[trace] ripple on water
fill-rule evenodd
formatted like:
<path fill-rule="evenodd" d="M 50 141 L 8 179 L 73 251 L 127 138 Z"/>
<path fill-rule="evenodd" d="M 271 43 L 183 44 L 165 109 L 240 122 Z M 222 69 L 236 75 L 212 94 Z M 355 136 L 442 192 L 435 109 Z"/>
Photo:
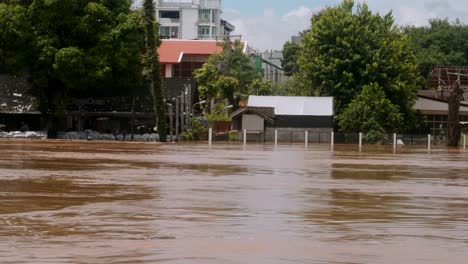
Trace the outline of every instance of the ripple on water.
<path fill-rule="evenodd" d="M 265 145 L 216 144 L 210 147 L 204 144 L 160 144 L 156 143 L 0 140 L 3 153 L 0 158 L 0 257 L 3 263 L 269 263 L 416 263 L 465 263 L 468 258 L 468 201 L 467 152 L 436 150 L 432 154 L 416 149 L 404 149 L 396 155 L 387 152 L 386 147 L 357 154 L 355 147 L 338 146 L 333 154 L 325 145 L 310 145 L 307 150 L 298 145 L 281 145 L 275 148 Z"/>

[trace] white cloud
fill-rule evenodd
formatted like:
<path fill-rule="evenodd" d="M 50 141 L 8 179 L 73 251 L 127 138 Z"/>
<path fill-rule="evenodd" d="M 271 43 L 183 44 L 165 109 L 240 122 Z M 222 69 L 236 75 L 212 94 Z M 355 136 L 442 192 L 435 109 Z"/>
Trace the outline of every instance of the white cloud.
<path fill-rule="evenodd" d="M 304 6 L 300 6 L 300 7 L 287 13 L 287 14 L 283 16 L 283 19 L 288 20 L 286 19 L 293 18 L 310 18 L 312 15 L 312 10 Z"/>
<path fill-rule="evenodd" d="M 359 0 L 359 2 L 367 2 L 371 10 L 377 11 L 382 14 L 393 10 L 393 14 L 397 23 L 400 25 L 414 25 L 418 26 L 427 25 L 429 19 L 436 18 L 447 18 L 451 20 L 459 19 L 468 24 L 468 7 L 466 4 L 466 0 L 415 0 L 411 1 L 405 0 L 396 0 L 392 1 L 382 0 L 367 0 L 369 1 Z"/>
<path fill-rule="evenodd" d="M 225 15 L 241 15 L 241 12 L 238 10 L 230 8 L 226 8 L 222 10 L 224 16 Z"/>
<path fill-rule="evenodd" d="M 242 35 L 242 39 L 248 41 L 249 45 L 259 50 L 276 49 L 282 49 L 283 44 L 291 38 L 291 36 L 296 35 L 310 26 L 310 19 L 315 11 L 321 10 L 318 6 L 314 11 L 305 6 L 301 6 L 281 16 L 277 15 L 274 9 L 265 9 L 263 15 L 254 17 L 234 16 L 225 12 L 223 15 L 229 22 L 236 26 L 236 31 L 232 34 L 238 34 Z"/>
<path fill-rule="evenodd" d="M 412 7 L 405 6 L 401 6 L 394 10 L 394 15 L 399 24 L 404 25 L 410 25 L 421 26 L 426 25 L 428 20 L 432 18 L 436 17 L 436 14 L 427 11 Z"/>
<path fill-rule="evenodd" d="M 314 6 L 299 6 L 282 15 L 277 15 L 273 9 L 265 9 L 262 15 L 256 16 L 246 16 L 239 12 L 224 12 L 223 17 L 236 26 L 235 34 L 243 35 L 242 39 L 248 41 L 251 46 L 260 50 L 275 49 L 281 49 L 284 43 L 289 40 L 291 36 L 296 35 L 301 31 L 309 27 L 312 14 L 319 11 L 322 7 L 318 5 Z M 468 23 L 468 6 L 465 0 L 395 0 L 391 1 L 387 0 L 356 0 L 356 2 L 366 2 L 372 11 L 378 12 L 382 15 L 392 11 L 397 25 L 414 25 L 418 26 L 427 25 L 429 19 L 434 18 L 447 18 L 451 20 L 458 18 L 464 23 Z M 339 0 L 334 0 L 329 4 L 340 2 Z"/>

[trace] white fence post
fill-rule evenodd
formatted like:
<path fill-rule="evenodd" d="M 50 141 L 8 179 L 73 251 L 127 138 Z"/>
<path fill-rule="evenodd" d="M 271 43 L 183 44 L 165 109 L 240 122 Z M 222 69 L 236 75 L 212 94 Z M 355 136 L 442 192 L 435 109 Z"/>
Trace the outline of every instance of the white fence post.
<path fill-rule="evenodd" d="M 274 137 L 274 142 L 276 146 L 278 143 L 278 132 L 279 131 L 275 130 Z"/>
<path fill-rule="evenodd" d="M 243 144 L 246 145 L 247 141 L 247 131 L 245 128 L 243 131 Z"/>
<path fill-rule="evenodd" d="M 212 143 L 212 128 L 209 128 L 208 137 L 208 142 L 210 146 Z"/>
<path fill-rule="evenodd" d="M 397 135 L 395 132 L 393 135 L 393 152 L 396 153 L 397 147 Z"/>
<path fill-rule="evenodd" d="M 428 144 L 427 148 L 428 146 L 428 151 L 432 150 L 431 149 L 431 136 L 432 135 L 428 134 L 428 142 L 427 146 Z"/>
<path fill-rule="evenodd" d="M 305 131 L 305 146 L 307 149 L 308 145 L 308 131 Z"/>
<path fill-rule="evenodd" d="M 466 134 L 463 134 L 463 149 L 466 150 Z"/>
<path fill-rule="evenodd" d="M 334 148 L 334 132 L 331 132 L 331 149 L 333 152 Z"/>
<path fill-rule="evenodd" d="M 359 150 L 361 153 L 362 149 L 362 134 L 360 131 L 359 136 Z"/>

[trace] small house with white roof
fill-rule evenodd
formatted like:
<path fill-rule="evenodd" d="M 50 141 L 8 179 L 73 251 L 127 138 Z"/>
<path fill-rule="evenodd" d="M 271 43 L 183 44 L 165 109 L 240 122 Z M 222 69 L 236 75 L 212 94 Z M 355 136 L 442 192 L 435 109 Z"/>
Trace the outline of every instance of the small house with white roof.
<path fill-rule="evenodd" d="M 249 96 L 247 106 L 239 109 L 231 114 L 233 130 L 247 130 L 247 134 L 264 134 L 263 138 L 266 142 L 276 130 L 280 132 L 280 139 L 282 134 L 292 139 L 294 134 L 303 136 L 305 130 L 311 133 L 329 133 L 333 131 L 334 123 L 333 97 L 311 97 L 289 96 Z"/>

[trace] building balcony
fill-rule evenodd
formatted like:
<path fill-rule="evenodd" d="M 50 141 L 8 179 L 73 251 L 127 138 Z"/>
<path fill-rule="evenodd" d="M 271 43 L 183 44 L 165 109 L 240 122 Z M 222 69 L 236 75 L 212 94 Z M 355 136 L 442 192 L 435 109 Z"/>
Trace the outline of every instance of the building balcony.
<path fill-rule="evenodd" d="M 211 25 L 215 25 L 213 21 L 210 19 L 203 19 L 199 18 L 198 23 L 198 24 Z"/>
<path fill-rule="evenodd" d="M 199 0 L 200 6 L 203 8 L 216 9 L 220 9 L 221 7 L 221 1 L 219 0 Z"/>
<path fill-rule="evenodd" d="M 180 22 L 180 18 L 159 18 L 158 21 L 160 24 L 165 25 L 173 25 L 178 26 Z"/>

